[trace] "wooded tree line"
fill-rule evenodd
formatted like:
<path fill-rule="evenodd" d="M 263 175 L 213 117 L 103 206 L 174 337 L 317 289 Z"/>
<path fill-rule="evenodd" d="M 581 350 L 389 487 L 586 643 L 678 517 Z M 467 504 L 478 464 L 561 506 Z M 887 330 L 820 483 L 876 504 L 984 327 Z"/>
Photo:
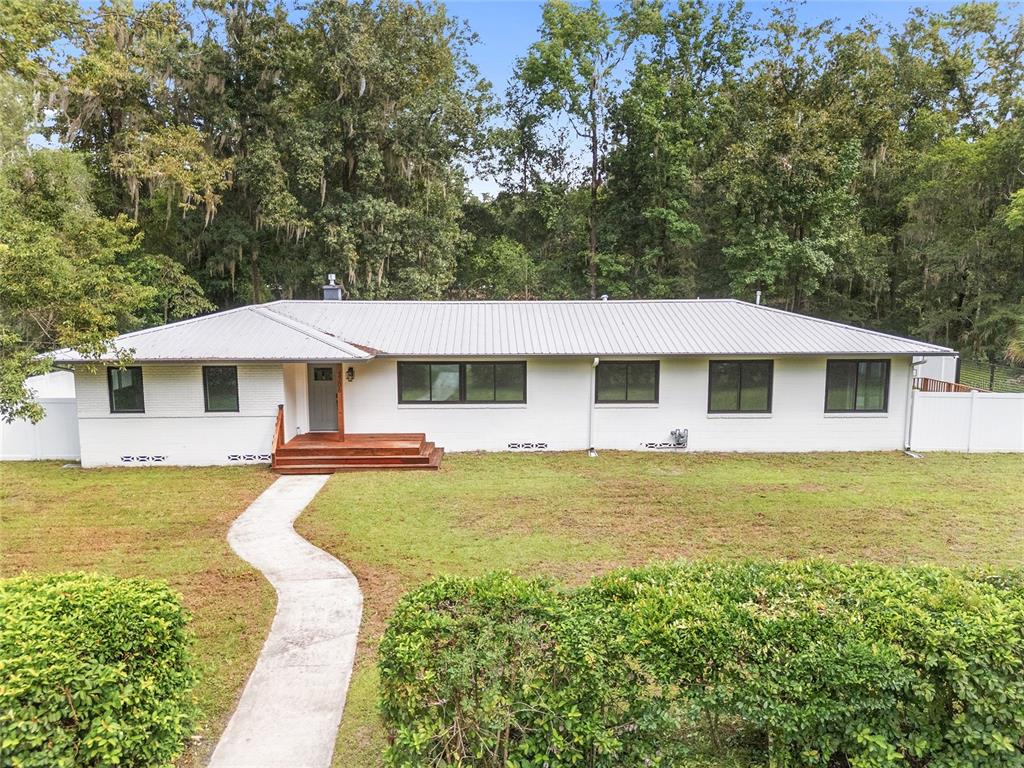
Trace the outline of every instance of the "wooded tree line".
<path fill-rule="evenodd" d="M 111 333 L 209 310 L 281 297 L 314 298 L 327 273 L 336 273 L 350 298 L 752 297 L 758 289 L 769 304 L 931 339 L 971 352 L 1002 357 L 1024 314 L 1024 21 L 989 3 L 963 5 L 942 13 L 914 11 L 896 28 L 871 23 L 806 25 L 784 4 L 756 25 L 740 4 L 625 0 L 618 6 L 547 1 L 536 42 L 524 52 L 508 85 L 483 82 L 472 62 L 473 31 L 439 6 L 417 2 L 313 0 L 300 8 L 261 0 L 156 0 L 137 6 L 117 0 L 86 11 L 70 0 L 15 0 L 0 5 L 0 248 L 2 336 L 5 357 L 20 356 L 22 373 L 30 352 L 64 344 L 93 347 Z M 491 200 L 468 194 L 469 174 L 498 178 L 502 191 Z M 3 402 L 21 383 L 5 366 Z M 28 149 L 33 133 L 48 136 L 52 149 Z"/>

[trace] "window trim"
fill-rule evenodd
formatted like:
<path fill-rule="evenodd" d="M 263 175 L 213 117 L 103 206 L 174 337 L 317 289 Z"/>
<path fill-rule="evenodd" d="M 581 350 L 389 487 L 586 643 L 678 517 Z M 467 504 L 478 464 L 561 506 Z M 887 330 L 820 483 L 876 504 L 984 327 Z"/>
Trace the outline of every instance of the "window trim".
<path fill-rule="evenodd" d="M 707 413 L 713 415 L 725 414 L 734 415 L 745 415 L 772 414 L 774 389 L 774 359 L 743 359 L 739 360 L 727 359 L 710 359 L 708 365 Z M 737 409 L 712 409 L 711 405 L 712 391 L 712 367 L 716 364 L 736 364 L 740 366 L 739 390 L 739 397 L 737 403 Z M 768 378 L 767 409 L 745 410 L 739 407 L 742 400 L 742 365 L 751 363 L 760 364 L 768 363 Z"/>
<path fill-rule="evenodd" d="M 203 365 L 202 370 L 203 391 L 204 399 L 204 409 L 206 413 L 240 413 L 240 398 L 238 376 L 238 365 Z M 235 395 L 235 408 L 222 408 L 212 409 L 210 406 L 209 391 L 208 374 L 211 369 L 233 369 L 234 373 Z"/>
<path fill-rule="evenodd" d="M 526 360 L 471 360 L 465 361 L 443 360 L 403 360 L 397 362 L 397 402 L 399 406 L 438 406 L 495 405 L 499 406 L 512 405 L 526 405 L 528 388 L 527 364 Z M 522 399 L 512 400 L 467 400 L 467 365 L 517 365 L 522 367 L 523 391 Z M 403 368 L 408 365 L 428 365 L 428 384 L 432 398 L 432 377 L 429 373 L 429 366 L 436 365 L 458 365 L 459 387 L 459 397 L 455 400 L 403 400 Z"/>
<path fill-rule="evenodd" d="M 660 403 L 660 360 L 623 360 L 614 359 L 610 360 L 600 360 L 594 371 L 594 405 L 625 404 L 643 404 L 656 405 Z M 626 379 L 626 399 L 601 399 L 600 392 L 598 369 L 605 364 L 623 364 L 627 366 Z M 629 399 L 629 366 L 636 364 L 654 365 L 654 399 Z"/>
<path fill-rule="evenodd" d="M 824 391 L 824 413 L 829 414 L 888 414 L 892 362 L 891 358 L 862 358 L 856 359 L 838 358 L 826 359 L 826 371 Z M 859 386 L 859 367 L 860 363 L 885 363 L 885 372 L 883 388 L 883 403 L 880 409 L 856 408 L 857 397 Z M 851 363 L 856 364 L 855 371 L 853 409 L 829 409 L 828 404 L 830 371 L 834 364 L 848 364 Z"/>
<path fill-rule="evenodd" d="M 141 365 L 121 366 L 107 366 L 108 399 L 110 414 L 132 414 L 145 413 L 145 392 L 143 371 Z M 114 371 L 119 371 L 122 370 L 137 370 L 140 382 L 142 406 L 138 409 L 115 409 L 114 400 L 114 393 L 112 377 Z"/>

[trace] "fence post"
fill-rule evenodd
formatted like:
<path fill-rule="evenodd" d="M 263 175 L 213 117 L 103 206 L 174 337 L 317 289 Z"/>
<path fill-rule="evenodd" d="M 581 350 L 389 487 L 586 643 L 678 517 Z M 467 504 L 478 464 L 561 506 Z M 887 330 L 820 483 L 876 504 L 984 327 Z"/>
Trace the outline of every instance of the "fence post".
<path fill-rule="evenodd" d="M 978 394 L 977 390 L 972 390 L 968 421 L 966 453 L 972 453 L 973 433 L 973 429 L 975 414 L 975 406 Z"/>
<path fill-rule="evenodd" d="M 988 391 L 994 391 L 994 385 L 995 379 L 996 367 L 994 363 L 990 363 L 990 377 Z"/>

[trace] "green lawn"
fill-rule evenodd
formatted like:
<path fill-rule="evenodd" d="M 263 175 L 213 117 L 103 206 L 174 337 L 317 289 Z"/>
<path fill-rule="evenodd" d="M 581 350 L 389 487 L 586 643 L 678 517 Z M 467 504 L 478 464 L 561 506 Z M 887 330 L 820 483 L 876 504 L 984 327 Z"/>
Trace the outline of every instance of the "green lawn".
<path fill-rule="evenodd" d="M 344 561 L 357 574 L 365 594 L 364 622 L 357 665 L 335 756 L 335 766 L 379 766 L 384 737 L 376 713 L 375 649 L 389 612 L 400 595 L 423 580 L 442 573 L 476 574 L 499 567 L 524 575 L 544 574 L 573 584 L 614 567 L 674 558 L 817 557 L 892 563 L 927 562 L 953 566 L 975 564 L 1012 565 L 1024 562 L 1024 457 L 931 454 L 918 461 L 898 454 L 769 455 L 627 454 L 605 453 L 594 460 L 578 454 L 449 455 L 438 473 L 348 474 L 335 476 L 296 525 L 300 532 Z"/>
<path fill-rule="evenodd" d="M 376 715 L 375 647 L 389 612 L 400 594 L 433 575 L 505 568 L 522 575 L 545 574 L 572 584 L 617 566 L 684 557 L 826 557 L 844 560 L 1010 565 L 1024 560 L 1024 457 L 931 455 L 917 461 L 898 454 L 802 455 L 785 456 L 608 454 L 593 460 L 579 454 L 451 455 L 438 473 L 355 473 L 335 476 L 298 523 L 299 531 L 343 560 L 358 576 L 366 597 L 362 642 L 335 759 L 336 766 L 379 766 L 384 737 Z M 193 614 L 204 681 L 197 692 L 205 714 L 201 736 L 181 765 L 201 766 L 256 657 L 274 610 L 274 593 L 266 582 L 232 554 L 224 538 L 230 523 L 275 476 L 258 468 L 64 470 L 58 463 L 4 463 L 0 469 L 0 574 L 86 569 L 123 575 L 164 578 L 180 591 Z"/>
<path fill-rule="evenodd" d="M 196 692 L 203 714 L 202 727 L 179 765 L 205 766 L 205 757 L 217 738 L 262 645 L 274 611 L 274 591 L 264 579 L 231 552 L 224 538 L 231 522 L 275 477 L 263 468 L 149 468 L 82 470 L 50 462 L 0 463 L 0 575 L 77 570 L 164 579 L 181 593 L 191 613 L 203 678 Z"/>

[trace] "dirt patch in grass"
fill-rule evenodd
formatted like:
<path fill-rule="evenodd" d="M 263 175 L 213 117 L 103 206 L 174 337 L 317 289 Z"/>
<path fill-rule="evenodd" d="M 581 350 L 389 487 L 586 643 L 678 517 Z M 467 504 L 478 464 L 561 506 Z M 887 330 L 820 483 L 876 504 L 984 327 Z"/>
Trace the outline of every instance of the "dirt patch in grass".
<path fill-rule="evenodd" d="M 346 563 L 358 577 L 365 595 L 364 616 L 354 678 L 339 736 L 335 766 L 378 768 L 385 739 L 377 714 L 376 647 L 388 617 L 400 595 L 433 576 L 448 573 L 472 575 L 500 567 L 528 577 L 542 575 L 573 585 L 610 570 L 660 560 L 706 557 L 730 559 L 823 557 L 843 561 L 869 560 L 893 564 L 923 562 L 954 566 L 1020 564 L 1024 559 L 1024 456 L 929 455 L 917 462 L 900 454 L 805 454 L 783 455 L 647 454 L 604 452 L 597 460 L 578 454 L 467 454 L 446 456 L 440 473 L 351 473 L 332 480 L 297 522 L 299 532 Z"/>
<path fill-rule="evenodd" d="M 95 571 L 121 576 L 163 579 L 179 592 L 191 615 L 202 680 L 196 692 L 203 715 L 196 738 L 178 764 L 184 768 L 205 765 L 208 754 L 224 726 L 265 638 L 275 606 L 274 591 L 261 575 L 235 556 L 224 539 L 229 525 L 275 477 L 263 468 L 146 468 L 81 470 L 50 462 L 0 464 L 0 576 L 11 576 L 22 572 Z"/>

